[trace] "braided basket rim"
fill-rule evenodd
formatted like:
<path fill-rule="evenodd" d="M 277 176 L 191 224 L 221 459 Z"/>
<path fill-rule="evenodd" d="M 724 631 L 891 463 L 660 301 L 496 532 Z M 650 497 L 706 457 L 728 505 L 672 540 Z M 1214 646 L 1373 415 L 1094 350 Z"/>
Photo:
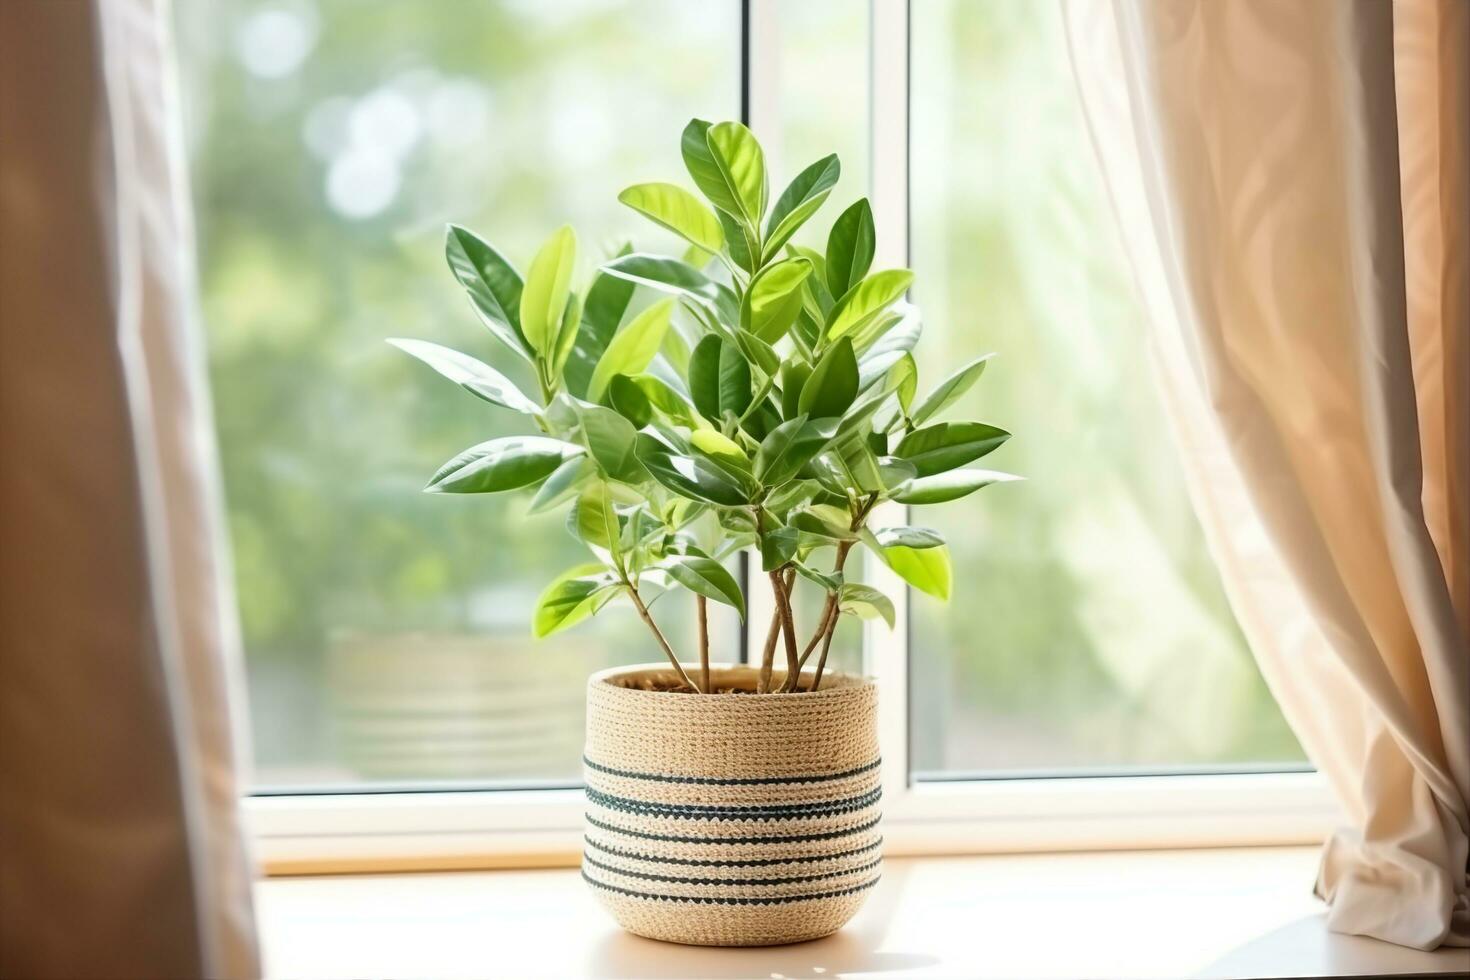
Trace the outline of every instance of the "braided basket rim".
<path fill-rule="evenodd" d="M 821 689 L 815 691 L 754 693 L 750 692 L 722 692 L 710 694 L 691 694 L 686 691 L 652 691 L 622 686 L 616 680 L 641 675 L 677 682 L 677 678 L 669 664 L 655 662 L 609 668 L 591 674 L 588 679 L 588 691 L 608 694 L 631 701 L 667 704 L 666 698 L 675 697 L 710 706 L 735 700 L 745 703 L 770 705 L 782 701 L 793 701 L 808 705 L 864 695 L 877 689 L 876 679 L 871 676 L 839 671 L 824 671 Z M 733 677 L 754 681 L 760 668 L 741 664 L 710 664 L 710 676 L 713 683 Z M 785 670 L 774 670 L 770 680 L 774 687 L 786 677 Z M 698 664 L 681 663 L 691 677 L 698 675 L 700 669 Z M 803 671 L 803 677 L 811 676 L 814 671 Z"/>

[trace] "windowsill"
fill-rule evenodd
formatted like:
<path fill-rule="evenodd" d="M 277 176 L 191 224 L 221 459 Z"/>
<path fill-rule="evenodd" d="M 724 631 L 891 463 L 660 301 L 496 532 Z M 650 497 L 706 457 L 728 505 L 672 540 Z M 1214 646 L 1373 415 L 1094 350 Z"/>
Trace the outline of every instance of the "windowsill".
<path fill-rule="evenodd" d="M 573 870 L 510 871 L 275 878 L 258 885 L 260 923 L 271 975 L 300 978 L 353 976 L 520 977 L 744 977 L 779 978 L 976 976 L 1047 977 L 1101 976 L 1187 977 L 1341 976 L 1462 971 L 1470 967 L 1470 950 L 1425 953 L 1325 931 L 1321 905 L 1310 895 L 1318 849 L 1295 847 L 942 858 L 890 859 L 879 887 L 853 922 L 833 937 L 794 946 L 736 950 L 687 947 L 644 940 L 621 932 L 596 904 Z"/>

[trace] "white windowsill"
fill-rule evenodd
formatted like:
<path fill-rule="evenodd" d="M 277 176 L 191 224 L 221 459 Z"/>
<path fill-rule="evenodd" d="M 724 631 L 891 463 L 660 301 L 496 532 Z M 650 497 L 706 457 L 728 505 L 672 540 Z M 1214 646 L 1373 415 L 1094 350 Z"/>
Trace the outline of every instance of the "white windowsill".
<path fill-rule="evenodd" d="M 887 861 L 884 879 L 857 918 L 836 936 L 795 946 L 737 950 L 685 947 L 640 939 L 621 932 L 597 905 L 573 870 L 510 871 L 274 878 L 258 884 L 258 913 L 270 974 L 285 977 L 749 977 L 768 978 L 889 977 L 1197 977 L 1340 976 L 1447 972 L 1470 970 L 1470 949 L 1425 953 L 1325 931 L 1321 906 L 1311 895 L 1317 849 L 1295 847 L 902 859 Z"/>

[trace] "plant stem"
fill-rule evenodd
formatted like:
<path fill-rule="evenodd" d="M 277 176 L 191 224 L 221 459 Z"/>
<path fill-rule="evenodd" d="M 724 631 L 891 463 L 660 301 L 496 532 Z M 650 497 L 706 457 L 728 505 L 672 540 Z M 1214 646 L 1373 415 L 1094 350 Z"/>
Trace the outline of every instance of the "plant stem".
<path fill-rule="evenodd" d="M 779 614 L 779 601 L 777 610 L 773 612 L 762 655 L 761 668 L 757 688 L 757 693 L 768 693 L 770 689 L 770 682 L 773 666 L 775 646 L 781 630 L 782 620 Z M 786 585 L 789 590 L 796 572 L 793 569 L 787 572 Z"/>
<path fill-rule="evenodd" d="M 816 691 L 819 686 L 827 657 L 840 617 L 838 593 L 829 592 L 824 612 L 817 631 L 810 640 L 801 660 L 803 667 L 820 637 L 822 648 L 814 675 L 812 691 Z M 861 528 L 866 518 L 876 504 L 878 495 L 873 492 L 853 516 L 850 529 L 854 534 Z M 834 564 L 834 572 L 840 574 L 843 570 L 846 559 L 854 543 L 850 540 L 838 543 Z"/>
<path fill-rule="evenodd" d="M 770 573 L 773 590 L 776 594 L 777 608 L 784 636 L 787 667 L 787 674 L 782 687 L 783 692 L 793 690 L 799 678 L 799 665 L 794 621 L 791 607 L 789 587 L 784 581 L 783 573 L 779 569 Z"/>
<path fill-rule="evenodd" d="M 653 633 L 681 681 L 687 686 L 698 693 L 702 693 L 697 685 L 689 678 L 663 634 L 652 617 L 647 607 L 642 600 L 637 587 L 625 579 L 624 584 L 640 616 Z"/>
<path fill-rule="evenodd" d="M 702 595 L 696 595 L 696 601 L 697 623 L 698 627 L 702 693 L 709 694 L 711 690 L 709 652 L 709 637 L 707 613 L 707 598 Z"/>

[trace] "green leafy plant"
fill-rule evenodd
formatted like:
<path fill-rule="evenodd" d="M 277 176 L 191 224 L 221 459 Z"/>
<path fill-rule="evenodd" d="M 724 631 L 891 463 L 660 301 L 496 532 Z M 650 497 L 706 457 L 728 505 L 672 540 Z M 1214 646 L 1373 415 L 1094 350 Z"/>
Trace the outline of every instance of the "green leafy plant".
<path fill-rule="evenodd" d="M 707 202 L 677 184 L 643 183 L 624 189 L 618 200 L 689 243 L 682 258 L 624 251 L 599 267 L 583 292 L 572 288 L 578 242 L 571 228 L 561 228 L 540 248 L 524 277 L 496 249 L 463 227 L 450 226 L 446 240 L 447 261 L 485 326 L 533 371 L 539 389 L 534 399 L 489 364 L 431 343 L 397 339 L 390 341 L 484 401 L 526 416 L 538 434 L 499 438 L 471 447 L 441 466 L 425 488 L 431 493 L 490 493 L 534 488 L 530 512 L 567 508 L 567 529 L 587 546 L 593 560 L 565 571 L 540 596 L 532 620 L 538 638 L 571 627 L 618 600 L 627 600 L 646 624 L 685 688 L 710 693 L 708 601 L 724 603 L 746 616 L 746 596 L 724 561 L 743 549 L 753 549 L 775 597 L 756 690 L 770 693 L 777 646 L 783 647 L 786 670 L 778 690 L 798 692 L 808 659 L 818 657 L 809 690 L 817 690 L 841 615 L 895 620 L 892 599 L 847 575 L 851 551 L 866 548 L 910 585 L 942 600 L 950 597 L 952 574 L 947 546 L 938 531 L 918 526 L 872 527 L 875 511 L 885 500 L 913 506 L 945 503 L 1016 476 L 967 466 L 1004 444 L 1010 433 L 982 422 L 937 420 L 981 377 L 991 355 L 975 358 L 918 399 L 918 372 L 912 351 L 922 331 L 917 310 L 902 300 L 914 277 L 905 269 L 871 271 L 876 237 L 870 205 L 861 199 L 835 219 L 823 254 L 790 241 L 830 196 L 841 170 L 834 154 L 800 172 L 771 204 L 762 148 L 744 125 L 692 120 L 682 134 L 681 151 L 690 177 Z M 695 594 L 700 677 L 691 678 L 649 609 L 655 597 L 678 587 Z M 804 640 L 796 627 L 792 598 L 798 576 L 820 587 L 826 600 Z"/>

